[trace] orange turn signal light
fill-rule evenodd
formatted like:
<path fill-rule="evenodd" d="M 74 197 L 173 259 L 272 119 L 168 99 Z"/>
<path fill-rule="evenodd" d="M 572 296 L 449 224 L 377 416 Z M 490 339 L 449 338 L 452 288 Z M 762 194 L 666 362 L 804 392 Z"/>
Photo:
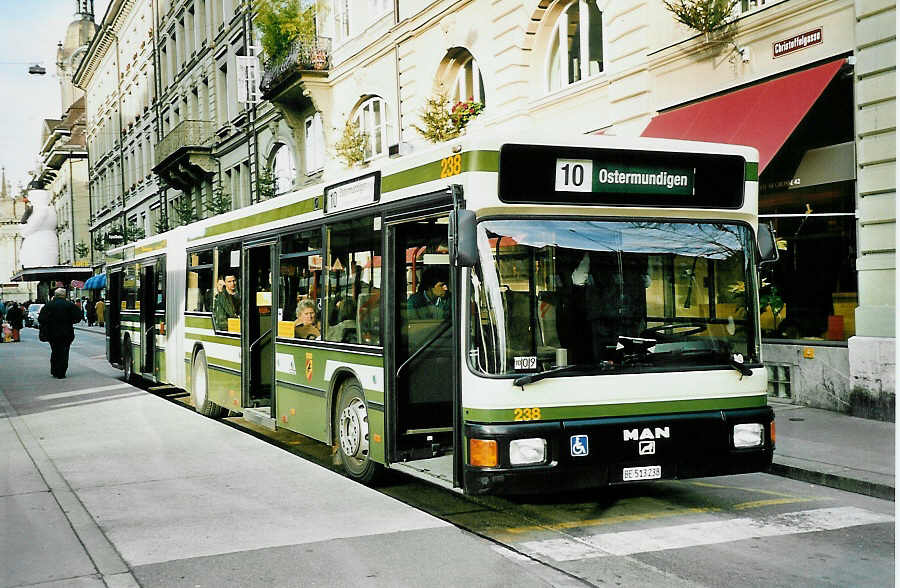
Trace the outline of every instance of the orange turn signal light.
<path fill-rule="evenodd" d="M 495 467 L 499 464 L 498 457 L 497 441 L 493 440 L 469 439 L 469 461 L 470 465 L 481 467 Z"/>
<path fill-rule="evenodd" d="M 774 447 L 776 442 L 776 424 L 775 420 L 772 420 L 770 424 L 770 438 L 772 447 Z"/>

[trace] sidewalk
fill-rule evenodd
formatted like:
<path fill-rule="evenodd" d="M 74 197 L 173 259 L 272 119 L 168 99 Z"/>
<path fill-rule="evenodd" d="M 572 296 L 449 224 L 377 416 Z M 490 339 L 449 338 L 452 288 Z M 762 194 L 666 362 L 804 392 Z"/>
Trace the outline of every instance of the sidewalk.
<path fill-rule="evenodd" d="M 894 501 L 895 489 L 895 423 L 858 418 L 831 411 L 790 404 L 770 397 L 769 402 L 776 414 L 776 448 L 771 473 L 799 480 Z"/>

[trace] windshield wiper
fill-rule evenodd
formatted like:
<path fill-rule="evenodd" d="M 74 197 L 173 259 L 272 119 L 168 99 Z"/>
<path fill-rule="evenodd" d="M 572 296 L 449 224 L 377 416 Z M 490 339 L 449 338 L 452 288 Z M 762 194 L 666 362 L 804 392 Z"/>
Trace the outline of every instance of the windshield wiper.
<path fill-rule="evenodd" d="M 550 377 L 554 377 L 574 372 L 584 372 L 584 375 L 590 375 L 596 373 L 600 373 L 609 369 L 607 367 L 572 364 L 573 365 L 562 366 L 539 372 L 524 375 L 516 378 L 513 382 L 513 386 L 522 386 Z"/>
<path fill-rule="evenodd" d="M 669 360 L 680 357 L 708 357 L 719 360 L 724 360 L 727 364 L 735 369 L 743 376 L 749 376 L 753 373 L 751 369 L 745 365 L 743 355 L 739 353 L 734 353 L 728 349 L 721 348 L 719 349 L 693 349 L 677 350 L 653 353 L 648 353 L 635 361 Z"/>

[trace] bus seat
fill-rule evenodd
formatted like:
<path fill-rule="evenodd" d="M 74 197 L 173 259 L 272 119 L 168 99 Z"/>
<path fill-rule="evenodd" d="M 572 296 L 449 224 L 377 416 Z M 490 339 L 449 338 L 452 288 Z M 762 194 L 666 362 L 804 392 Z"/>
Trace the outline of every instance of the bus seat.
<path fill-rule="evenodd" d="M 357 331 L 357 341 L 365 343 L 377 343 L 380 339 L 380 290 L 374 288 L 370 293 L 360 294 L 357 301 L 356 317 Z"/>
<path fill-rule="evenodd" d="M 526 291 L 515 291 L 508 288 L 503 294 L 507 317 L 507 324 L 509 328 L 509 344 L 513 350 L 530 348 L 531 340 L 530 326 L 531 322 L 531 310 L 529 306 L 530 293 Z"/>

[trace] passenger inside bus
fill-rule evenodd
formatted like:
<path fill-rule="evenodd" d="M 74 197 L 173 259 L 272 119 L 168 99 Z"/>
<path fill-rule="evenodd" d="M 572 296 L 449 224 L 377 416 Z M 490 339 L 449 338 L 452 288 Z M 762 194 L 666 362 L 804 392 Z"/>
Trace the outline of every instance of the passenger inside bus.
<path fill-rule="evenodd" d="M 235 274 L 231 273 L 225 275 L 224 282 L 224 289 L 216 294 L 213 306 L 213 312 L 216 330 L 228 330 L 228 318 L 239 318 L 241 304 L 239 295 L 237 291 L 237 278 Z"/>
<path fill-rule="evenodd" d="M 408 320 L 448 320 L 450 316 L 450 301 L 448 289 L 448 269 L 443 266 L 430 266 L 423 273 L 418 289 L 407 301 Z"/>
<path fill-rule="evenodd" d="M 296 312 L 297 318 L 295 321 L 294 332 L 295 338 L 306 339 L 321 339 L 320 323 L 317 320 L 317 310 L 315 300 L 307 298 L 299 301 Z"/>

